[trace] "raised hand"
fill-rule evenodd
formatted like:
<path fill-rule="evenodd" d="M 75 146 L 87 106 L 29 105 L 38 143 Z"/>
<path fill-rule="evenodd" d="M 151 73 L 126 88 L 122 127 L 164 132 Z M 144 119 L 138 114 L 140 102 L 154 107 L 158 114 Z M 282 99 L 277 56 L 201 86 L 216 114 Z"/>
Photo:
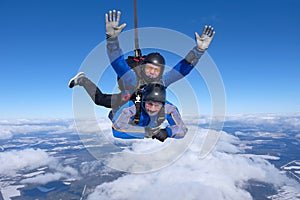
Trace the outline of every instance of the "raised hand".
<path fill-rule="evenodd" d="M 119 26 L 120 21 L 120 17 L 121 13 L 120 11 L 112 10 L 114 11 L 109 11 L 109 14 L 106 13 L 105 16 L 106 29 L 106 33 L 107 39 L 113 39 L 117 38 L 121 31 L 125 28 L 126 24 L 127 23 L 123 23 L 123 24 Z"/>
<path fill-rule="evenodd" d="M 196 31 L 195 34 L 197 46 L 197 50 L 201 52 L 203 52 L 207 50 L 212 40 L 215 35 L 215 31 L 214 31 L 213 27 L 205 25 L 205 26 L 201 35 L 200 37 Z"/>

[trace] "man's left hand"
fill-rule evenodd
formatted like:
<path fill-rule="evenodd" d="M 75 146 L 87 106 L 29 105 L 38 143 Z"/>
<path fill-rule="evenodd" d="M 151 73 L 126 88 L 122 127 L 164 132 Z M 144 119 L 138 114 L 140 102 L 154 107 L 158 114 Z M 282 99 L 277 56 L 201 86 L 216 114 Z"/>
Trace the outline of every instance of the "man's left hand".
<path fill-rule="evenodd" d="M 209 26 L 206 25 L 204 28 L 202 33 L 200 37 L 196 31 L 195 34 L 197 46 L 197 50 L 200 52 L 203 52 L 207 50 L 212 40 L 215 35 L 215 31 L 214 31 L 213 27 Z"/>

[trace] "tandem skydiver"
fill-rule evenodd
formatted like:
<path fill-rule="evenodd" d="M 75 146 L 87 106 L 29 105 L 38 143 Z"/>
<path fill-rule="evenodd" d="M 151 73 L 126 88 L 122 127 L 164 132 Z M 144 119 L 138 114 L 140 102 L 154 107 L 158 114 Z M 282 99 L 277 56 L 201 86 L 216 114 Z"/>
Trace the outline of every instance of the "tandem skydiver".
<path fill-rule="evenodd" d="M 187 75 L 194 67 L 198 62 L 201 57 L 208 48 L 215 34 L 211 26 L 205 26 L 201 35 L 201 36 L 195 31 L 196 42 L 196 46 L 188 53 L 186 57 L 177 64 L 168 72 L 163 74 L 165 66 L 165 60 L 161 54 L 157 53 L 151 53 L 143 57 L 139 62 L 139 66 L 135 67 L 131 71 L 131 68 L 127 63 L 124 57 L 118 41 L 118 36 L 125 27 L 126 23 L 119 26 L 121 12 L 114 10 L 105 15 L 107 42 L 107 52 L 114 70 L 120 78 L 119 83 L 120 93 L 114 94 L 103 94 L 100 89 L 85 76 L 84 72 L 80 72 L 69 81 L 69 87 L 72 88 L 77 85 L 83 86 L 90 96 L 96 105 L 103 106 L 115 110 L 125 103 L 130 99 L 136 99 L 138 91 L 147 84 L 153 82 L 160 82 L 166 87 Z"/>
<path fill-rule="evenodd" d="M 127 24 L 119 25 L 121 13 L 114 10 L 105 15 L 106 23 L 107 47 L 107 52 L 113 67 L 120 79 L 121 85 L 121 92 L 116 94 L 103 94 L 99 88 L 85 76 L 84 72 L 80 72 L 70 80 L 69 87 L 72 88 L 77 85 L 83 86 L 95 103 L 95 104 L 109 108 L 113 108 L 113 112 L 110 112 L 110 118 L 113 122 L 113 132 L 115 137 L 126 138 L 134 138 L 153 137 L 163 142 L 167 137 L 175 137 L 179 138 L 184 136 L 187 130 L 183 123 L 177 108 L 172 104 L 161 101 L 160 107 L 158 102 L 151 100 L 150 104 L 146 101 L 144 88 L 148 85 L 153 87 L 153 83 L 158 84 L 165 89 L 172 83 L 187 75 L 193 68 L 209 46 L 215 34 L 212 27 L 205 26 L 201 35 L 195 33 L 197 45 L 187 54 L 187 56 L 176 65 L 167 73 L 163 74 L 165 66 L 165 60 L 161 54 L 157 53 L 151 53 L 145 56 L 139 61 L 139 65 L 132 70 L 126 61 L 119 46 L 118 36 Z M 135 109 L 129 121 L 131 128 L 136 125 L 136 128 L 145 127 L 144 135 L 134 136 L 130 134 L 126 134 L 129 130 L 123 129 L 121 125 L 116 125 L 118 121 L 116 116 L 123 116 L 124 109 L 128 108 L 132 109 L 133 103 Z M 158 118 L 168 119 L 170 126 L 174 128 L 174 122 L 181 121 L 181 126 L 180 133 L 176 133 L 172 128 L 159 128 L 160 122 L 156 122 L 156 126 L 150 125 L 154 119 L 149 120 L 149 112 L 145 112 L 147 106 L 151 105 L 155 108 L 160 108 L 157 114 Z M 173 114 L 177 119 L 171 119 L 170 116 L 164 116 L 168 112 Z M 123 105 L 122 109 L 118 109 Z M 176 122 L 175 126 L 179 126 Z M 129 103 L 124 105 L 127 101 Z M 168 111 L 170 108 L 172 112 Z"/>

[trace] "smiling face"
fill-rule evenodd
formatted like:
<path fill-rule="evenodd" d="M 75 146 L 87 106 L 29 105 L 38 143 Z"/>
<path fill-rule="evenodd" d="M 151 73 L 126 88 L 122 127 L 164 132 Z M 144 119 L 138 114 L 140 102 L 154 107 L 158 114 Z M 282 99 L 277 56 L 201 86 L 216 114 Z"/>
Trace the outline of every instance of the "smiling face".
<path fill-rule="evenodd" d="M 150 116 L 154 116 L 158 114 L 161 109 L 163 105 L 161 102 L 151 101 L 152 100 L 147 100 L 145 103 L 145 108 L 147 112 L 149 115 Z"/>
<path fill-rule="evenodd" d="M 144 67 L 144 71 L 146 76 L 151 78 L 153 79 L 157 78 L 160 74 L 161 70 L 161 67 L 150 63 L 147 63 Z"/>

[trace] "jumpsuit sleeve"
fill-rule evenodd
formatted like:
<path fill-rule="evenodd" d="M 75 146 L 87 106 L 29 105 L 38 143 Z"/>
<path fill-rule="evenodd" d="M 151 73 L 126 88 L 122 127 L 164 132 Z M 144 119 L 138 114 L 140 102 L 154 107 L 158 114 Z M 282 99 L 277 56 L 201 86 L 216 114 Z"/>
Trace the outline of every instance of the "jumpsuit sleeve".
<path fill-rule="evenodd" d="M 163 75 L 162 79 L 165 84 L 166 88 L 167 87 L 171 84 L 179 80 L 189 74 L 197 63 L 204 53 L 202 52 L 197 51 L 195 47 L 187 54 L 187 56 L 178 63 L 169 71 L 164 74 Z"/>
<path fill-rule="evenodd" d="M 128 139 L 143 139 L 145 135 L 145 131 L 144 127 L 132 125 L 130 124 L 134 115 L 135 115 L 136 109 L 134 103 L 131 101 L 129 101 L 128 104 L 123 105 L 117 112 L 114 117 L 112 121 L 113 122 L 112 127 L 113 136 L 117 138 Z"/>
<path fill-rule="evenodd" d="M 166 116 L 166 118 L 169 124 L 166 128 L 166 129 L 168 132 L 168 137 L 175 138 L 179 139 L 184 137 L 188 130 L 184 123 L 178 110 L 177 107 L 168 102 L 167 102 L 165 106 Z"/>
<path fill-rule="evenodd" d="M 114 70 L 123 83 L 124 87 L 128 90 L 134 90 L 135 87 L 137 83 L 137 81 L 135 73 L 129 66 L 125 60 L 124 57 L 123 53 L 119 46 L 119 43 L 118 39 L 114 39 L 116 40 L 107 40 L 107 53 L 110 60 L 112 66 Z"/>

